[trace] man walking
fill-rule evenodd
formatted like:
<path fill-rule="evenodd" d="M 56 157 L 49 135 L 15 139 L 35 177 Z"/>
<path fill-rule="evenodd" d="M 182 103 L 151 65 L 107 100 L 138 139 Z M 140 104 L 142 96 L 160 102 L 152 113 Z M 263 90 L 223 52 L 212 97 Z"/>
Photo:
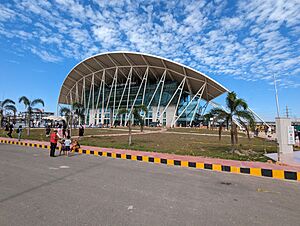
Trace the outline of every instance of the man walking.
<path fill-rule="evenodd" d="M 7 135 L 11 138 L 12 138 L 12 134 L 14 127 L 15 126 L 11 123 L 9 126 L 9 131 Z"/>
<path fill-rule="evenodd" d="M 50 157 L 55 157 L 55 152 L 57 145 L 58 140 L 59 138 L 57 134 L 57 130 L 55 130 L 51 133 L 50 138 Z"/>

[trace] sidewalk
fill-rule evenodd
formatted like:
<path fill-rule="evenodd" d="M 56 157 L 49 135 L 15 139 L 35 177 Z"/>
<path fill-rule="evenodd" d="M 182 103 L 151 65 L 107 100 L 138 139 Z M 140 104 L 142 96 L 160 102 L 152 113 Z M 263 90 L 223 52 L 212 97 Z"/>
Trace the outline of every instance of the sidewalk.
<path fill-rule="evenodd" d="M 211 158 L 196 156 L 187 156 L 163 153 L 136 151 L 123 149 L 105 148 L 86 146 L 80 146 L 82 147 L 77 151 L 82 154 L 90 154 L 100 156 L 140 161 L 171 165 L 175 165 L 183 167 L 188 167 L 235 173 L 247 174 L 255 176 L 260 176 L 271 177 L 279 179 L 287 179 L 300 181 L 300 167 L 296 166 L 285 166 L 267 163 L 259 162 L 242 161 Z M 8 143 L 43 148 L 49 148 L 49 142 L 45 142 L 29 140 L 22 140 L 20 144 L 17 139 L 4 138 L 0 138 L 0 143 Z"/>

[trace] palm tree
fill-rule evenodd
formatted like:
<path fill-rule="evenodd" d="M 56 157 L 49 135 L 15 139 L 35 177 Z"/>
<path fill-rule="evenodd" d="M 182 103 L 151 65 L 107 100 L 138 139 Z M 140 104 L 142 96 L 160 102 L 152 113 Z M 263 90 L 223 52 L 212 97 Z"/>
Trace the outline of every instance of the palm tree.
<path fill-rule="evenodd" d="M 250 138 L 249 131 L 249 127 L 251 128 L 253 127 L 255 123 L 255 119 L 252 113 L 248 110 L 248 106 L 244 99 L 237 98 L 236 92 L 229 92 L 226 98 L 226 103 L 228 110 L 227 112 L 226 110 L 219 108 L 214 108 L 208 113 L 213 115 L 215 119 L 219 122 L 219 139 L 221 139 L 222 128 L 226 122 L 226 126 L 231 125 L 230 131 L 231 135 L 231 142 L 232 146 L 238 143 L 237 129 L 237 125 L 236 122 L 237 122 L 246 129 L 249 140 Z"/>
<path fill-rule="evenodd" d="M 78 118 L 78 127 L 80 123 L 81 124 L 84 124 L 85 114 L 85 109 L 83 105 L 80 103 L 76 102 L 72 104 L 71 109 L 72 107 L 72 112 L 74 112 L 74 116 L 75 114 Z"/>
<path fill-rule="evenodd" d="M 134 119 L 137 119 L 140 125 L 141 131 L 142 133 L 143 131 L 144 125 L 145 115 L 147 115 L 148 111 L 147 107 L 144 105 L 137 105 L 139 106 L 135 106 L 132 110 L 132 113 L 129 109 L 123 108 L 122 108 L 118 111 L 118 115 L 127 115 L 128 119 L 129 138 L 129 147 L 132 143 L 132 138 L 131 125 L 132 121 L 131 119 L 133 115 Z M 144 114 L 144 116 L 141 115 L 142 111 Z"/>
<path fill-rule="evenodd" d="M 43 100 L 39 98 L 32 101 L 27 98 L 26 96 L 23 96 L 19 98 L 19 103 L 23 103 L 24 104 L 26 109 L 27 119 L 25 115 L 25 121 L 27 120 L 28 124 L 28 128 L 27 133 L 28 137 L 30 134 L 31 120 L 31 116 L 33 111 L 40 111 L 40 109 L 36 108 L 34 108 L 35 105 L 40 104 L 44 107 L 44 102 Z"/>
<path fill-rule="evenodd" d="M 215 117 L 210 113 L 208 113 L 202 116 L 202 118 L 203 122 L 207 125 L 207 129 L 209 129 L 210 125 L 211 127 L 210 122 L 211 118 Z"/>
<path fill-rule="evenodd" d="M 62 107 L 60 110 L 60 115 L 65 117 L 66 119 L 66 123 L 68 128 L 70 123 L 72 128 L 72 122 L 70 122 L 70 120 L 72 116 L 72 112 L 70 108 L 66 107 Z"/>
<path fill-rule="evenodd" d="M 14 117 L 15 115 L 17 110 L 15 106 L 14 107 L 15 103 L 13 100 L 9 99 L 5 99 L 4 101 L 0 101 L 0 126 L 1 128 L 3 124 L 3 120 L 5 112 L 6 111 L 12 111 L 14 113 Z"/>
<path fill-rule="evenodd" d="M 134 107 L 133 112 L 134 119 L 137 119 L 139 123 L 141 130 L 141 132 L 143 132 L 145 117 L 148 113 L 148 110 L 146 106 L 144 105 L 141 105 Z M 142 117 L 141 113 L 144 113 Z"/>

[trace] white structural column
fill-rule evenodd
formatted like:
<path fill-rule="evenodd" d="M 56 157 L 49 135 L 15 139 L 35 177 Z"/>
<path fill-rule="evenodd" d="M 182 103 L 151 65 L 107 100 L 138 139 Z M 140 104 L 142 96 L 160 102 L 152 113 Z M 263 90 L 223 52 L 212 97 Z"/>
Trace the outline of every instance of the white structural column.
<path fill-rule="evenodd" d="M 115 112 L 116 102 L 116 98 L 117 84 L 118 73 L 117 75 L 118 68 L 117 67 L 116 73 L 116 77 L 114 87 L 114 92 L 113 107 L 112 116 L 111 118 L 113 122 L 111 122 L 111 125 L 114 125 Z"/>
<path fill-rule="evenodd" d="M 145 94 L 147 86 L 148 76 L 148 74 L 145 80 L 144 89 L 142 99 L 142 105 L 144 105 Z M 149 68 L 146 69 L 149 70 Z M 147 74 L 149 73 L 148 71 Z"/>
<path fill-rule="evenodd" d="M 73 102 L 73 98 L 72 91 L 70 91 L 70 100 L 69 104 L 71 105 Z"/>
<path fill-rule="evenodd" d="M 196 94 L 190 101 L 184 109 L 172 123 L 171 127 L 172 126 L 173 127 L 176 123 L 178 120 L 183 114 L 187 109 L 196 97 L 199 96 L 200 100 L 201 99 L 206 86 L 206 81 L 201 88 L 200 88 Z"/>
<path fill-rule="evenodd" d="M 164 83 L 166 76 L 166 70 L 165 70 L 161 78 L 160 79 L 159 83 L 158 83 L 154 92 L 147 106 L 147 108 L 148 110 L 157 92 L 159 87 L 160 87 L 160 84 L 164 84 Z"/>
<path fill-rule="evenodd" d="M 86 80 L 84 76 L 83 81 L 83 86 L 82 93 L 83 91 L 82 99 L 82 103 L 84 107 L 85 110 L 86 108 Z M 85 111 L 84 117 L 84 121 L 86 121 L 86 113 Z"/>
<path fill-rule="evenodd" d="M 171 123 L 171 127 L 175 126 L 174 125 L 174 123 L 173 123 L 176 117 L 178 107 L 180 103 L 181 98 L 184 87 L 184 83 L 180 88 L 180 92 L 177 102 L 174 113 L 173 118 Z M 187 81 L 186 78 L 185 81 Z"/>
<path fill-rule="evenodd" d="M 86 115 L 89 111 L 89 118 L 94 118 L 94 116 L 91 116 L 91 107 L 90 108 L 91 96 L 93 95 L 94 91 L 93 89 L 94 85 L 94 72 L 92 75 L 91 87 L 90 85 L 89 94 L 88 101 L 86 109 Z M 87 124 L 87 117 L 85 117 L 85 124 Z M 92 108 L 93 111 L 95 109 L 93 108 Z"/>
<path fill-rule="evenodd" d="M 113 81 L 111 85 L 111 87 L 108 98 L 105 110 L 105 114 L 107 111 L 108 107 L 111 97 L 112 91 L 114 87 L 114 85 L 116 81 L 118 69 L 117 67 L 114 75 Z"/>
<path fill-rule="evenodd" d="M 177 88 L 173 95 L 164 109 L 161 114 L 159 118 L 160 122 L 163 116 L 164 112 L 166 112 L 166 111 L 174 98 L 179 90 L 182 90 L 184 87 L 186 79 L 186 78 L 185 76 Z"/>
<path fill-rule="evenodd" d="M 99 104 L 100 100 L 101 93 L 104 80 L 105 72 L 105 71 L 104 69 L 100 83 L 99 89 L 98 92 L 97 100 L 96 105 L 96 110 L 98 111 Z"/>
<path fill-rule="evenodd" d="M 203 116 L 207 108 L 210 101 L 207 101 L 205 105 L 203 107 L 201 111 L 201 116 Z"/>
<path fill-rule="evenodd" d="M 104 109 L 105 93 L 105 83 L 106 71 L 105 69 L 103 74 L 102 81 L 103 79 L 102 86 L 103 84 L 102 93 L 102 100 L 101 115 L 101 122 L 102 126 L 104 123 L 105 113 Z"/>
<path fill-rule="evenodd" d="M 119 101 L 118 107 L 116 111 L 116 115 L 114 116 L 113 125 L 115 121 L 115 120 L 120 108 L 121 104 L 123 100 L 124 95 L 128 85 L 130 83 L 132 75 L 132 68 L 131 68 L 127 77 L 127 79 L 122 93 L 121 97 Z"/>
<path fill-rule="evenodd" d="M 79 103 L 79 95 L 78 82 L 76 82 L 76 102 Z M 73 103 L 72 102 L 72 104 L 73 104 Z"/>
<path fill-rule="evenodd" d="M 159 100 L 156 113 L 156 118 L 158 118 L 159 109 L 160 109 L 161 100 L 163 92 L 165 82 L 166 72 L 167 72 L 165 69 L 164 74 L 164 78 L 162 84 L 162 85 L 160 93 Z"/>
<path fill-rule="evenodd" d="M 128 119 L 132 113 L 133 110 L 137 99 L 139 94 L 142 87 L 145 82 L 146 80 L 147 82 L 149 68 L 148 66 L 145 72 L 142 80 L 137 93 L 134 100 L 129 113 L 126 119 L 125 124 L 126 126 Z"/>
<path fill-rule="evenodd" d="M 128 90 L 127 100 L 126 107 L 126 111 L 128 111 L 129 106 L 130 96 L 131 86 L 132 76 L 130 76 Z M 131 66 L 131 70 L 132 72 L 132 68 Z"/>

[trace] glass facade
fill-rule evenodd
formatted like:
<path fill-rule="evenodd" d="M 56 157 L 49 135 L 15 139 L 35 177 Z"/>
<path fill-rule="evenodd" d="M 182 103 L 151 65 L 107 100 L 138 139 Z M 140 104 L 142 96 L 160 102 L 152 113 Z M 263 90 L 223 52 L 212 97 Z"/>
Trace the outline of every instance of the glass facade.
<path fill-rule="evenodd" d="M 104 107 L 106 110 L 103 120 L 104 124 L 110 124 L 112 119 L 115 118 L 118 123 L 125 122 L 125 116 L 119 116 L 117 110 L 128 106 L 129 110 L 133 104 L 136 106 L 143 104 L 147 107 L 149 104 L 148 113 L 145 118 L 145 126 L 156 126 L 160 123 L 162 126 L 166 126 L 167 122 L 167 116 L 166 112 L 163 113 L 162 120 L 158 120 L 160 117 L 163 110 L 169 102 L 169 106 L 176 106 L 177 104 L 180 93 L 177 89 L 179 84 L 176 82 L 166 81 L 163 87 L 163 91 L 161 93 L 162 84 L 156 83 L 152 84 L 148 83 L 144 92 L 144 83 L 140 88 L 140 84 L 134 84 L 129 87 L 128 84 L 125 88 L 125 84 L 118 84 L 118 86 L 106 86 L 104 90 Z M 183 126 L 189 126 L 192 122 L 196 123 L 199 113 L 198 99 L 196 97 L 190 104 L 178 120 L 176 124 Z M 86 98 L 86 103 L 89 103 L 88 108 L 92 109 L 97 106 L 99 107 L 93 112 L 95 120 L 94 124 L 99 124 L 101 120 L 102 103 L 103 99 L 103 90 L 100 90 L 99 102 L 97 104 L 98 98 L 94 98 L 96 102 L 92 103 L 89 99 L 90 93 L 88 89 L 85 94 Z M 181 98 L 178 105 L 176 115 L 180 115 L 191 100 L 191 96 L 186 92 L 182 92 Z M 95 88 L 95 96 L 99 96 L 99 88 Z M 88 111 L 87 120 L 89 122 L 91 111 Z M 161 106 L 159 110 L 157 110 L 157 105 Z M 176 92 L 175 96 L 173 98 L 174 92 Z M 138 90 L 139 92 L 138 96 L 137 96 Z M 143 100 L 143 95 L 144 97 L 144 103 Z M 173 96 L 172 101 L 170 101 Z"/>

